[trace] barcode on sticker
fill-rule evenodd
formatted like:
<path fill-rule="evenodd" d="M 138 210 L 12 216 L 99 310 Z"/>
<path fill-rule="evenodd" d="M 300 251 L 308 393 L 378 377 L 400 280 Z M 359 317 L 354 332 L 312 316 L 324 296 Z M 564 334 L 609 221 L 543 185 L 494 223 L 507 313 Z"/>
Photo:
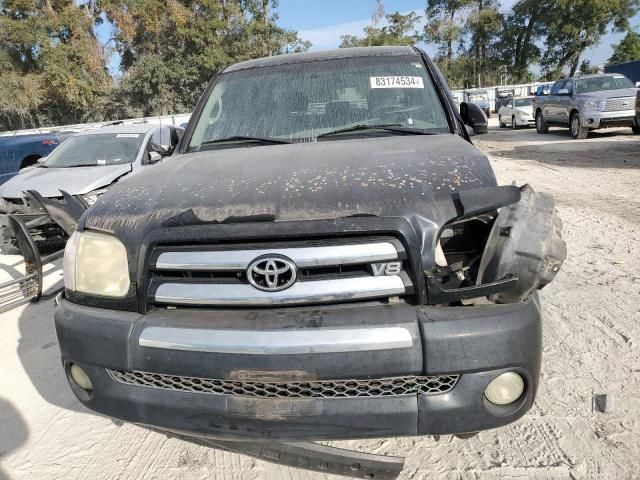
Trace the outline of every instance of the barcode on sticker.
<path fill-rule="evenodd" d="M 380 77 L 370 77 L 370 84 L 371 88 L 424 88 L 423 78 L 419 76 L 382 76 Z"/>

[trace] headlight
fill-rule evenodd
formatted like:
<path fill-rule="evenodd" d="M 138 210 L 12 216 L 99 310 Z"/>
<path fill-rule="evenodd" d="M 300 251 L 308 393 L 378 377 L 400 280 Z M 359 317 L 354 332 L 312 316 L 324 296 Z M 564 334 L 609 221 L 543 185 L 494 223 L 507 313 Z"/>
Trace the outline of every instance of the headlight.
<path fill-rule="evenodd" d="M 600 105 L 600 101 L 598 100 L 593 100 L 589 101 L 586 101 L 584 104 L 586 110 L 598 110 Z"/>
<path fill-rule="evenodd" d="M 75 232 L 66 244 L 63 266 L 65 288 L 72 291 L 103 296 L 120 298 L 125 296 L 129 290 L 130 284 L 126 248 L 116 237 L 89 231 Z"/>
<path fill-rule="evenodd" d="M 102 194 L 106 192 L 105 188 L 100 190 L 95 190 L 86 194 L 80 196 L 82 196 L 82 197 L 88 205 L 88 206 L 92 206 Z"/>

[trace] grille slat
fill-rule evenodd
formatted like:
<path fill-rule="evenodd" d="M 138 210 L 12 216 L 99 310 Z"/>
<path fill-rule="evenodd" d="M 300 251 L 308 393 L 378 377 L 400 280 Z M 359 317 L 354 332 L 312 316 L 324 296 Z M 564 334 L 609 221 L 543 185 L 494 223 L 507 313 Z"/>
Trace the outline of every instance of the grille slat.
<path fill-rule="evenodd" d="M 114 380 L 124 384 L 156 388 L 167 390 L 195 393 L 225 395 L 260 398 L 348 398 L 405 395 L 414 394 L 434 395 L 446 393 L 453 389 L 459 379 L 459 375 L 428 376 L 410 376 L 355 380 L 329 380 L 282 382 L 258 382 L 236 381 L 160 374 L 136 371 L 132 372 L 108 369 L 107 371 Z"/>
<path fill-rule="evenodd" d="M 634 111 L 635 105 L 635 97 L 622 97 L 620 98 L 611 98 L 606 100 L 604 111 L 606 112 L 617 111 Z"/>
<path fill-rule="evenodd" d="M 295 248 L 279 247 L 271 249 L 178 251 L 164 251 L 159 254 L 155 264 L 156 270 L 234 271 L 244 271 L 254 259 L 263 255 L 282 255 L 288 257 L 300 268 L 346 265 L 397 260 L 398 252 L 392 243 L 386 242 L 375 243 L 353 244 L 326 246 L 300 247 Z"/>
<path fill-rule="evenodd" d="M 148 296 L 151 302 L 160 305 L 227 307 L 257 306 L 268 307 L 384 299 L 413 293 L 413 284 L 406 270 L 407 255 L 400 241 L 389 236 L 354 239 L 318 240 L 227 245 L 193 245 L 157 246 L 148 260 L 150 278 Z M 254 269 L 257 263 L 267 259 L 288 263 L 290 268 L 270 277 Z M 265 284 L 268 277 L 274 286 Z"/>

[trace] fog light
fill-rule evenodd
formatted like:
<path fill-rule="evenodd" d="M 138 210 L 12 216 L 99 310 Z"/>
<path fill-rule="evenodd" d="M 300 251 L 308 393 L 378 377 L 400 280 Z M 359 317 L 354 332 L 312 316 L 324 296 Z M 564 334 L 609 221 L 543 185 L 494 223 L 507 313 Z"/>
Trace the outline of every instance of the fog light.
<path fill-rule="evenodd" d="M 75 364 L 70 366 L 70 374 L 72 378 L 77 385 L 83 389 L 87 391 L 92 391 L 93 387 L 92 383 L 88 375 L 82 368 Z"/>
<path fill-rule="evenodd" d="M 524 390 L 524 382 L 521 376 L 514 372 L 508 372 L 498 376 L 489 383 L 485 390 L 485 397 L 492 403 L 498 405 L 507 405 L 512 403 L 519 399 Z"/>

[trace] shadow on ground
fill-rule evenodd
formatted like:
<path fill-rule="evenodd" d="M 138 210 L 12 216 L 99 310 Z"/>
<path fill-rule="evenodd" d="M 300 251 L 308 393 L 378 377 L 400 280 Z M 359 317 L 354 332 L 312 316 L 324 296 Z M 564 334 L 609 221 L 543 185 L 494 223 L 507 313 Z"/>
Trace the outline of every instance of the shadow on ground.
<path fill-rule="evenodd" d="M 492 126 L 488 130 L 488 135 L 472 137 L 475 139 L 483 140 L 490 137 L 491 143 L 515 142 L 521 140 L 527 143 L 560 142 L 574 144 L 590 140 L 601 140 L 612 139 L 616 137 L 621 137 L 627 140 L 631 138 L 636 138 L 640 140 L 640 135 L 633 134 L 630 128 L 601 129 L 590 132 L 587 140 L 576 140 L 571 137 L 568 128 L 556 127 L 550 127 L 548 134 L 538 134 L 535 127 L 526 127 L 515 130 L 508 128 L 502 129 L 498 127 Z"/>
<path fill-rule="evenodd" d="M 550 139 L 548 135 L 538 135 L 547 139 L 546 143 L 533 143 L 528 139 L 522 139 L 523 143 L 518 143 L 517 131 L 503 140 L 513 143 L 506 149 L 495 148 L 490 150 L 490 155 L 494 157 L 537 161 L 549 165 L 569 167 L 600 168 L 640 168 L 640 135 L 632 139 L 626 138 L 620 142 L 611 141 L 612 134 L 594 132 L 585 140 L 552 141 L 555 135 Z"/>
<path fill-rule="evenodd" d="M 28 429 L 25 421 L 13 405 L 6 400 L 0 397 L 0 480 L 7 480 L 11 477 L 5 472 L 1 466 L 1 462 L 3 458 L 26 443 L 29 435 Z"/>
<path fill-rule="evenodd" d="M 48 402 L 59 407 L 71 410 L 88 412 L 76 399 L 69 388 L 61 362 L 59 350 L 53 322 L 54 301 L 51 297 L 26 306 L 20 314 L 19 323 L 20 337 L 17 352 L 23 367 L 30 380 L 42 398 Z"/>

